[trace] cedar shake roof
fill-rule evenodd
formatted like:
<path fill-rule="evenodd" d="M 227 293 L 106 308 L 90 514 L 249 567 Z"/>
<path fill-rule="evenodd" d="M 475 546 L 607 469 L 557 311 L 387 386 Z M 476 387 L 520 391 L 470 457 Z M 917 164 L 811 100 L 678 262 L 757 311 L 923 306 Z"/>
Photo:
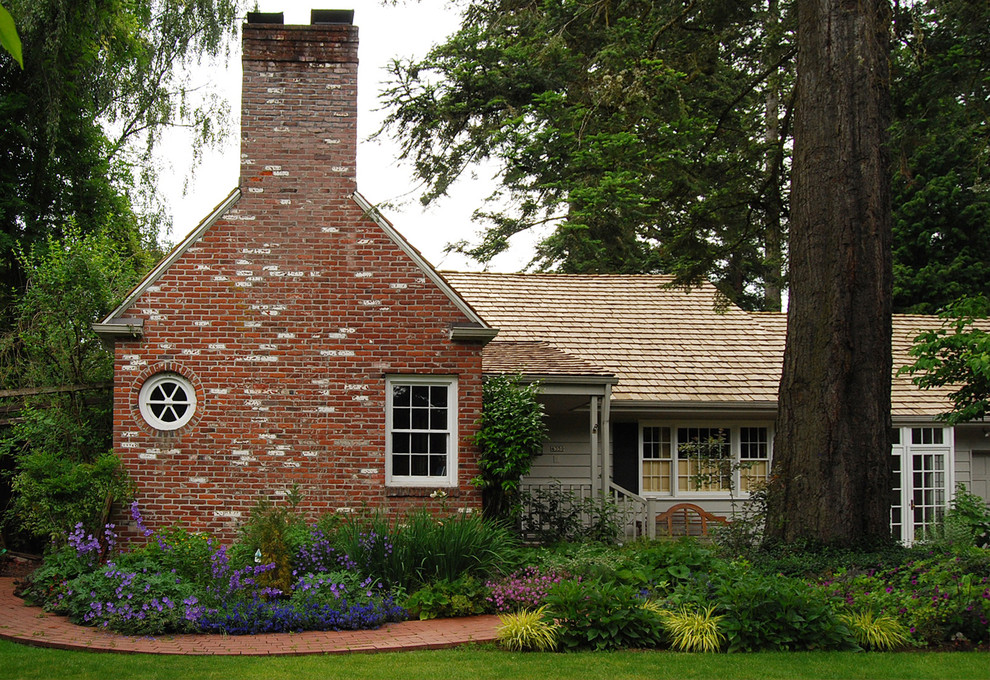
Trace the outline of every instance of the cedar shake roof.
<path fill-rule="evenodd" d="M 667 287 L 672 278 L 660 275 L 590 275 L 459 273 L 443 272 L 444 277 L 499 334 L 484 350 L 484 371 L 491 373 L 521 372 L 530 375 L 614 375 L 618 381 L 612 392 L 614 402 L 665 404 L 673 406 L 715 406 L 775 408 L 786 332 L 786 314 L 746 312 L 730 305 L 723 313 L 716 312 L 717 290 L 708 283 L 688 291 Z M 916 334 L 939 323 L 936 317 L 897 315 L 894 319 L 893 415 L 930 417 L 947 409 L 947 391 L 921 390 L 912 385 L 910 376 L 896 376 L 896 369 L 909 362 L 908 350 Z"/>

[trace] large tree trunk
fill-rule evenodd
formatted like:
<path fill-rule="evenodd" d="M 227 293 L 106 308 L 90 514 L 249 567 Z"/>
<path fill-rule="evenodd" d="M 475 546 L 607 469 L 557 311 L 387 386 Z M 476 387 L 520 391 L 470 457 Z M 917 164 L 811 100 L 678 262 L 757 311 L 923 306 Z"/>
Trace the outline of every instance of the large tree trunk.
<path fill-rule="evenodd" d="M 855 545 L 889 539 L 889 508 L 892 484 L 890 426 L 891 344 L 891 247 L 888 166 L 886 151 L 889 94 L 888 67 L 889 2 L 882 0 L 798 0 L 798 72 L 790 240 L 790 291 L 786 348 L 781 382 L 767 535 L 772 540 L 806 539 L 834 545 Z"/>

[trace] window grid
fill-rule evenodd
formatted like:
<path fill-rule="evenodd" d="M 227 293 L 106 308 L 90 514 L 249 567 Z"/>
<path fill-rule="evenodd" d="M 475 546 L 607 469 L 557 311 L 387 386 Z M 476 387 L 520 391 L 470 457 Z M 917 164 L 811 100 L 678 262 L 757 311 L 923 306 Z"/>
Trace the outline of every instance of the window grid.
<path fill-rule="evenodd" d="M 448 481 L 452 473 L 452 445 L 454 413 L 454 381 L 414 381 L 392 380 L 390 384 L 389 396 L 390 422 L 389 442 L 390 477 L 399 479 L 399 483 L 431 482 L 436 483 Z"/>
<path fill-rule="evenodd" d="M 669 493 L 670 489 L 671 461 L 671 429 L 667 427 L 648 426 L 643 428 L 643 439 L 642 490 L 646 492 L 660 492 Z"/>

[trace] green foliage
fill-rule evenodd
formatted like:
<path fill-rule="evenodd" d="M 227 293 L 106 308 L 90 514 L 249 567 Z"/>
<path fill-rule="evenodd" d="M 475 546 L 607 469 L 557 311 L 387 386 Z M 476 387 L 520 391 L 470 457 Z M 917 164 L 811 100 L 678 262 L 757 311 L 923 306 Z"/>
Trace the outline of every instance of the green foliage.
<path fill-rule="evenodd" d="M 410 616 L 424 620 L 428 619 L 470 616 L 493 613 L 492 603 L 488 600 L 492 592 L 483 580 L 467 575 L 452 581 L 444 579 L 429 582 L 411 594 L 403 604 Z"/>
<path fill-rule="evenodd" d="M 990 264 L 981 254 L 990 249 L 990 195 L 986 150 L 990 144 L 990 133 L 985 122 L 990 118 L 990 98 L 985 87 L 990 75 L 990 5 L 966 0 L 928 0 L 921 2 L 895 3 L 894 38 L 891 52 L 893 123 L 891 128 L 894 282 L 893 299 L 895 312 L 934 314 L 957 298 L 967 295 L 990 295 Z"/>
<path fill-rule="evenodd" d="M 855 612 L 840 614 L 839 618 L 851 631 L 858 644 L 865 649 L 876 651 L 891 651 L 906 646 L 909 640 L 908 632 L 905 626 L 893 616 L 886 614 L 877 614 L 870 609 Z"/>
<path fill-rule="evenodd" d="M 547 610 L 560 627 L 560 647 L 566 650 L 589 648 L 597 650 L 656 647 L 663 642 L 663 630 L 657 615 L 649 609 L 643 607 L 643 600 L 637 588 L 603 580 L 572 579 L 563 581 L 553 586 L 547 598 Z"/>
<path fill-rule="evenodd" d="M 26 532 L 61 543 L 71 527 L 80 522 L 91 532 L 102 528 L 115 504 L 125 504 L 132 496 L 132 485 L 119 459 L 112 453 L 104 453 L 91 462 L 75 462 L 46 449 L 19 456 L 19 468 L 12 484 L 14 494 L 6 518 Z"/>
<path fill-rule="evenodd" d="M 756 573 L 746 564 L 738 564 L 733 569 L 717 574 L 712 595 L 719 612 L 723 614 L 722 629 L 728 638 L 728 651 L 789 650 L 847 649 L 852 646 L 849 630 L 838 619 L 827 598 L 801 581 L 780 576 Z"/>
<path fill-rule="evenodd" d="M 203 574 L 210 572 L 213 549 L 210 537 L 206 533 L 191 532 L 181 527 L 170 527 L 156 531 L 154 539 L 145 549 L 150 560 L 154 562 L 161 571 L 172 573 L 187 581 L 194 581 Z"/>
<path fill-rule="evenodd" d="M 102 345 L 90 326 L 104 317 L 141 275 L 150 261 L 132 256 L 106 231 L 83 234 L 72 226 L 63 239 L 48 238 L 19 254 L 19 260 L 31 275 L 24 293 L 8 311 L 15 324 L 11 330 L 0 333 L 0 387 L 58 388 L 64 386 L 91 388 L 59 393 L 43 393 L 3 401 L 19 412 L 20 421 L 0 432 L 0 456 L 9 457 L 15 498 L 5 517 L 6 526 L 40 536 L 66 534 L 80 520 L 91 530 L 101 528 L 112 502 L 126 501 L 129 491 L 123 473 L 107 453 L 111 447 L 111 407 L 112 353 Z"/>
<path fill-rule="evenodd" d="M 900 369 L 899 374 L 910 373 L 914 383 L 923 389 L 948 386 L 956 389 L 950 396 L 954 409 L 939 418 L 952 425 L 983 418 L 990 408 L 990 335 L 978 322 L 986 319 L 990 308 L 990 300 L 982 296 L 961 298 L 949 304 L 940 314 L 942 321 L 941 327 L 925 331 L 916 337 L 910 352 L 915 362 Z"/>
<path fill-rule="evenodd" d="M 501 623 L 496 632 L 497 642 L 500 646 L 509 651 L 551 651 L 555 649 L 560 628 L 553 620 L 548 620 L 545 606 L 533 611 L 521 611 L 516 613 L 498 615 Z"/>
<path fill-rule="evenodd" d="M 910 630 L 912 641 L 923 645 L 940 645 L 954 639 L 962 639 L 974 643 L 990 640 L 990 601 L 987 586 L 990 581 L 990 553 L 984 549 L 972 547 L 949 552 L 928 553 L 923 559 L 911 560 L 895 567 L 861 572 L 851 570 L 839 572 L 822 583 L 822 589 L 834 599 L 836 606 L 850 612 L 868 610 L 894 616 Z"/>
<path fill-rule="evenodd" d="M 74 547 L 64 544 L 57 547 L 53 545 L 49 547 L 40 566 L 31 574 L 19 595 L 24 598 L 27 604 L 34 606 L 44 606 L 47 602 L 54 601 L 65 595 L 67 582 L 81 575 L 92 571 L 96 566 L 92 554 L 79 554 Z"/>
<path fill-rule="evenodd" d="M 134 560 L 126 569 L 111 563 L 82 574 L 67 583 L 64 592 L 46 603 L 46 610 L 67 616 L 74 624 L 86 625 L 97 619 L 106 622 L 107 628 L 133 635 L 158 635 L 168 632 L 192 632 L 196 627 L 185 617 L 186 609 L 182 604 L 183 600 L 200 593 L 196 586 L 168 572 L 162 572 L 154 561 Z M 134 611 L 142 611 L 142 616 L 129 616 Z M 94 610 L 93 602 L 100 603 L 100 610 Z"/>
<path fill-rule="evenodd" d="M 11 56 L 23 70 L 22 45 L 13 19 L 8 11 L 0 4 L 0 44 Z"/>
<path fill-rule="evenodd" d="M 308 530 L 304 521 L 294 510 L 303 497 L 296 486 L 287 493 L 285 505 L 277 505 L 262 497 L 252 509 L 249 518 L 241 528 L 241 535 L 233 556 L 236 562 L 243 564 L 254 562 L 262 564 L 275 564 L 274 569 L 258 576 L 259 585 L 277 589 L 285 594 L 290 591 L 293 581 L 292 557 L 307 538 Z"/>
<path fill-rule="evenodd" d="M 475 213 L 488 224 L 479 244 L 459 243 L 454 247 L 485 263 L 505 249 L 514 235 L 536 226 L 553 225 L 538 246 L 534 266 L 568 272 L 671 272 L 684 284 L 714 275 L 732 298 L 749 305 L 763 305 L 763 294 L 750 295 L 750 285 L 781 288 L 784 185 L 791 99 L 792 17 L 763 6 L 724 0 L 702 0 L 685 4 L 641 1 L 531 3 L 522 0 L 468 3 L 461 28 L 419 62 L 393 64 L 393 81 L 384 96 L 391 110 L 383 129 L 392 131 L 426 187 L 426 203 L 447 193 L 455 179 L 481 159 L 498 163 L 500 187 L 493 196 L 512 209 Z"/>
<path fill-rule="evenodd" d="M 950 508 L 942 520 L 941 531 L 943 538 L 951 544 L 964 547 L 975 546 L 983 548 L 990 546 L 990 507 L 981 497 L 967 491 L 965 485 L 959 484 L 950 502 Z"/>
<path fill-rule="evenodd" d="M 543 405 L 538 401 L 539 387 L 535 384 L 523 385 L 517 380 L 504 376 L 494 376 L 484 380 L 482 415 L 475 440 L 482 451 L 478 462 L 480 474 L 473 482 L 483 493 L 486 516 L 497 519 L 507 519 L 517 502 L 520 478 L 529 472 L 533 458 L 540 453 L 547 434 Z"/>
<path fill-rule="evenodd" d="M 711 605 L 699 611 L 686 608 L 682 608 L 677 611 L 663 611 L 660 616 L 663 626 L 670 638 L 672 647 L 678 651 L 711 653 L 719 651 L 724 643 L 726 638 L 719 628 L 721 621 L 726 617 L 714 614 L 715 606 Z"/>
<path fill-rule="evenodd" d="M 214 142 L 222 134 L 225 108 L 216 97 L 195 93 L 184 69 L 202 59 L 224 55 L 237 28 L 238 0 L 100 2 L 96 0 L 5 0 L 16 22 L 24 48 L 24 69 L 9 60 L 0 62 L 0 146 L 6 153 L 0 176 L 0 300 L 7 303 L 11 288 L 22 291 L 27 270 L 14 259 L 17 247 L 27 249 L 51 236 L 60 239 L 71 222 L 86 234 L 105 228 L 129 253 L 137 254 L 155 239 L 161 217 L 156 197 L 155 172 L 150 156 L 164 127 L 181 123 L 195 130 L 200 143 Z"/>
<path fill-rule="evenodd" d="M 605 543 L 616 543 L 625 521 L 622 512 L 611 499 L 582 497 L 556 483 L 549 486 L 536 488 L 520 494 L 520 509 L 519 529 L 526 540 L 548 545 L 563 541 L 574 542 L 587 540 Z"/>
<path fill-rule="evenodd" d="M 517 543 L 508 530 L 498 524 L 470 514 L 459 514 L 448 517 L 436 517 L 424 510 L 412 514 L 401 522 L 390 522 L 381 515 L 359 518 L 341 525 L 334 538 L 335 547 L 349 557 L 363 573 L 382 582 L 398 585 L 411 592 L 418 586 L 440 580 L 455 581 L 465 575 L 484 577 L 495 571 L 509 559 Z"/>

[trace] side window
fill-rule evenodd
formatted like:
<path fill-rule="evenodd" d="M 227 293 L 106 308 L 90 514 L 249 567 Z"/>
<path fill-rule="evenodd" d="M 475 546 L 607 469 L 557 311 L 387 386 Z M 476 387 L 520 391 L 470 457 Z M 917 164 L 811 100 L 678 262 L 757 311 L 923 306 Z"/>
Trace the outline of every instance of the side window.
<path fill-rule="evenodd" d="M 139 394 L 139 408 L 144 419 L 155 429 L 166 431 L 177 430 L 189 422 L 195 413 L 197 403 L 194 386 L 185 378 L 177 374 L 165 372 L 153 375 L 143 384 Z"/>
<path fill-rule="evenodd" d="M 386 482 L 391 485 L 429 486 L 438 485 L 450 486 L 456 484 L 456 441 L 457 405 L 456 378 L 422 378 L 395 376 L 387 379 L 387 427 Z"/>

